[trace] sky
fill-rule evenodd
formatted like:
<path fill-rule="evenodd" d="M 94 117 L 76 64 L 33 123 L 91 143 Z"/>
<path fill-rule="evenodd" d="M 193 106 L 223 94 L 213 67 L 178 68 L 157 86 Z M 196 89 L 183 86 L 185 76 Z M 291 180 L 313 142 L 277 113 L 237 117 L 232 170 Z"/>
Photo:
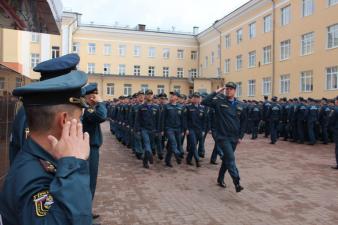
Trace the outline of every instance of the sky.
<path fill-rule="evenodd" d="M 95 24 L 127 26 L 134 27 L 138 24 L 146 24 L 146 27 L 151 29 L 172 30 L 178 31 L 191 32 L 194 26 L 198 26 L 200 32 L 212 25 L 214 21 L 220 19 L 250 0 L 62 0 L 64 10 L 69 11 L 77 12 L 82 14 L 82 23 L 87 23 L 94 22 Z"/>

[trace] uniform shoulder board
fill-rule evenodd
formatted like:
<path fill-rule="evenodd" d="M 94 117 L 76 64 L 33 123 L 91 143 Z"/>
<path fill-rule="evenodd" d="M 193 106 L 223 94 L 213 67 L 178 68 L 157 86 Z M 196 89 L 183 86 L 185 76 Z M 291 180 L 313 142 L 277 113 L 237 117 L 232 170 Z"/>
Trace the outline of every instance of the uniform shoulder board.
<path fill-rule="evenodd" d="M 42 217 L 46 216 L 50 208 L 54 202 L 53 200 L 53 196 L 50 194 L 48 190 L 44 190 L 39 192 L 33 196 L 34 205 L 35 209 L 35 212 L 38 217 Z"/>
<path fill-rule="evenodd" d="M 49 173 L 55 174 L 56 172 L 56 168 L 51 162 L 44 160 L 40 159 L 40 161 L 39 159 L 40 163 L 45 171 Z"/>
<path fill-rule="evenodd" d="M 90 108 L 88 110 L 89 113 L 93 113 L 94 111 L 94 109 Z"/>

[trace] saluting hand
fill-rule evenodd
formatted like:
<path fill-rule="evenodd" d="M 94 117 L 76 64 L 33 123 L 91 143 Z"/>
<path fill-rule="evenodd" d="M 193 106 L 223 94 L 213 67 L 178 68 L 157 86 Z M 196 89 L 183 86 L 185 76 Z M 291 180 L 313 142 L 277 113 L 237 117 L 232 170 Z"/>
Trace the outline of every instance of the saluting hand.
<path fill-rule="evenodd" d="M 218 89 L 217 88 L 216 93 L 218 93 L 223 92 L 225 89 L 225 87 L 222 87 Z"/>
<path fill-rule="evenodd" d="M 89 135 L 87 132 L 83 133 L 82 124 L 75 119 L 71 121 L 67 121 L 63 128 L 60 140 L 51 135 L 47 136 L 52 147 L 51 155 L 58 159 L 65 157 L 74 157 L 79 159 L 88 160 L 90 148 L 89 143 Z"/>

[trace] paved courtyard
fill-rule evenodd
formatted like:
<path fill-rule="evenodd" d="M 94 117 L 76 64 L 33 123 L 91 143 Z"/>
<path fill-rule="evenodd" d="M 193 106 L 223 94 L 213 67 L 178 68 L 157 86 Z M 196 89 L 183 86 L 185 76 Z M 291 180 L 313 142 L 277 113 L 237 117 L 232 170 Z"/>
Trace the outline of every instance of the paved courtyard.
<path fill-rule="evenodd" d="M 302 145 L 280 141 L 275 145 L 270 145 L 267 139 L 250 140 L 247 135 L 236 151 L 237 163 L 245 190 L 240 193 L 236 193 L 229 175 L 226 175 L 227 188 L 223 189 L 216 185 L 216 181 L 219 165 L 210 165 L 209 160 L 213 145 L 213 141 L 210 135 L 206 141 L 206 148 L 207 156 L 202 162 L 202 168 L 191 167 L 184 164 L 178 165 L 173 161 L 174 168 L 166 168 L 161 161 L 156 160 L 150 170 L 143 169 L 141 161 L 136 160 L 131 151 L 119 143 L 109 132 L 109 124 L 105 122 L 102 126 L 104 137 L 104 144 L 101 149 L 100 168 L 94 208 L 95 213 L 102 215 L 96 222 L 109 225 L 153 225 L 157 224 L 170 225 L 219 225 L 223 224 L 236 225 L 251 225 L 255 224 L 264 225 L 294 225 L 298 224 L 329 225 L 338 225 L 338 172 L 329 168 L 334 164 L 334 148 L 333 144 L 327 146 L 319 144 L 314 146 Z"/>

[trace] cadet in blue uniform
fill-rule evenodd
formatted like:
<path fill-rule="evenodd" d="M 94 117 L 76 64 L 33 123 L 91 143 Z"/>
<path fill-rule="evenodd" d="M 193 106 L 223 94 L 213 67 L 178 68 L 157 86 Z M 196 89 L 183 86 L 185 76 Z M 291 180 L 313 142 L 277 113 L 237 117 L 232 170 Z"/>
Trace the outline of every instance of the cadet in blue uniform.
<path fill-rule="evenodd" d="M 307 109 L 307 116 L 306 120 L 307 124 L 308 137 L 309 145 L 314 145 L 316 142 L 315 130 L 316 128 L 316 123 L 318 120 L 319 116 L 319 112 L 318 108 L 315 104 L 315 100 L 311 98 L 309 98 L 308 101 L 309 101 L 309 105 Z"/>
<path fill-rule="evenodd" d="M 331 121 L 333 125 L 334 129 L 334 134 L 335 148 L 336 166 L 332 167 L 333 169 L 338 170 L 338 95 L 335 99 L 335 107 L 333 108 L 331 117 L 332 121 Z"/>
<path fill-rule="evenodd" d="M 304 124 L 306 120 L 308 111 L 307 108 L 306 104 L 305 106 L 306 100 L 301 97 L 299 98 L 300 102 L 297 106 L 295 113 L 297 130 L 298 143 L 303 144 L 304 142 L 305 136 L 304 132 L 305 128 Z"/>
<path fill-rule="evenodd" d="M 253 105 L 250 110 L 249 113 L 248 117 L 250 117 L 252 121 L 252 128 L 251 132 L 252 134 L 252 138 L 250 139 L 257 139 L 258 135 L 258 129 L 259 123 L 262 118 L 262 113 L 259 106 L 258 107 L 257 101 L 253 101 Z"/>
<path fill-rule="evenodd" d="M 319 116 L 319 121 L 321 129 L 322 137 L 323 144 L 328 144 L 329 139 L 328 136 L 329 118 L 331 110 L 327 103 L 329 101 L 325 98 L 322 98 L 322 105 L 320 109 Z"/>
<path fill-rule="evenodd" d="M 98 172 L 99 162 L 99 149 L 103 142 L 102 138 L 102 134 L 100 124 L 106 120 L 107 116 L 107 110 L 104 103 L 101 99 L 98 94 L 97 83 L 90 83 L 84 87 L 86 93 L 85 98 L 87 103 L 89 107 L 85 109 L 82 119 L 83 127 L 83 131 L 89 133 L 90 137 L 90 153 L 89 160 L 90 182 L 90 187 L 92 195 L 92 198 L 94 198 L 96 186 Z M 99 215 L 92 214 L 94 219 L 98 217 Z"/>
<path fill-rule="evenodd" d="M 263 119 L 265 126 L 265 137 L 268 137 L 269 135 L 270 130 L 270 126 L 269 121 L 270 123 L 268 116 L 268 114 L 271 104 L 268 100 L 268 96 L 264 96 L 263 110 L 262 114 L 263 112 Z"/>
<path fill-rule="evenodd" d="M 85 101 L 80 99 L 83 93 L 81 88 L 87 83 L 87 75 L 76 70 L 66 75 L 39 82 L 34 83 L 15 89 L 13 95 L 20 97 L 25 108 L 30 134 L 23 147 L 16 157 L 9 171 L 0 195 L 0 214 L 5 225 L 29 224 L 46 224 L 51 225 L 58 224 L 62 225 L 67 224 L 92 224 L 92 202 L 89 184 L 89 171 L 87 159 L 89 155 L 89 133 L 83 133 L 80 119 Z"/>
<path fill-rule="evenodd" d="M 76 66 L 79 62 L 80 58 L 77 54 L 69 54 L 67 55 L 42 62 L 36 66 L 33 70 L 40 73 L 41 75 L 40 79 L 41 81 L 59 76 L 64 75 L 68 73 L 73 70 L 76 70 Z M 27 125 L 24 107 L 21 107 L 18 112 L 13 122 L 10 141 L 9 148 L 9 157 L 10 165 L 14 161 L 16 154 L 19 152 L 27 138 L 29 133 L 29 129 Z"/>
<path fill-rule="evenodd" d="M 243 188 L 240 184 L 240 178 L 238 170 L 236 165 L 235 158 L 235 150 L 239 140 L 243 138 L 245 130 L 246 117 L 243 103 L 238 101 L 235 97 L 236 88 L 236 84 L 233 82 L 228 82 L 225 89 L 224 87 L 219 89 L 215 92 L 207 96 L 202 102 L 202 104 L 211 107 L 215 109 L 215 115 L 217 123 L 216 125 L 217 135 L 217 141 L 224 154 L 222 160 L 222 165 L 220 169 L 219 174 L 217 181 L 218 185 L 222 187 L 226 187 L 224 180 L 224 176 L 226 171 L 228 170 L 235 186 L 236 192 L 239 192 L 243 190 Z M 226 95 L 224 95 L 224 88 L 226 91 Z"/>
<path fill-rule="evenodd" d="M 272 99 L 272 103 L 270 103 L 270 105 L 269 110 L 267 115 L 269 119 L 270 128 L 270 132 L 271 144 L 275 144 L 277 140 L 278 136 L 278 135 L 277 131 L 279 126 L 279 122 L 281 118 L 281 107 L 277 102 L 277 98 L 275 95 Z"/>

